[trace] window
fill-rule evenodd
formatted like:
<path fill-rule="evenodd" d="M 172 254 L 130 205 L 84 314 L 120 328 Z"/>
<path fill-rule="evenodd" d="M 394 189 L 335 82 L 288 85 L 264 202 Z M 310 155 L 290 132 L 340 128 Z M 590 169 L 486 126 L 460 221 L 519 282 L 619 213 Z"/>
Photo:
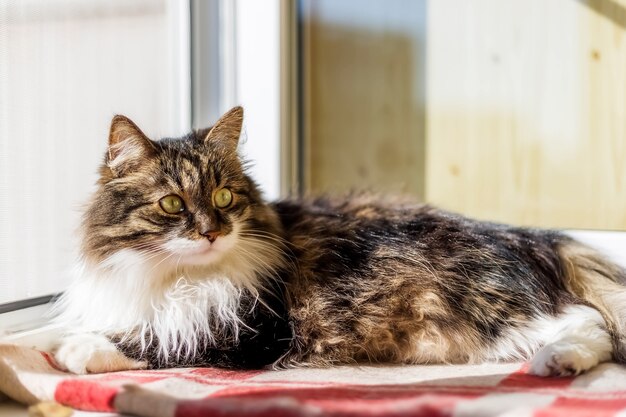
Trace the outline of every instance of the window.
<path fill-rule="evenodd" d="M 0 304 L 60 292 L 66 284 L 74 247 L 74 230 L 78 227 L 81 205 L 88 196 L 96 179 L 96 170 L 106 148 L 108 125 L 114 113 L 127 114 L 146 130 L 147 135 L 178 134 L 190 128 L 188 64 L 184 58 L 188 53 L 188 30 L 184 17 L 184 2 L 153 1 L 63 0 L 2 1 L 0 16 L 0 200 Z"/>
<path fill-rule="evenodd" d="M 614 2 L 593 2 L 565 0 L 531 2 L 524 0 L 491 1 L 415 0 L 362 1 L 301 0 L 304 149 L 304 185 L 313 193 L 362 187 L 406 192 L 438 206 L 483 219 L 535 226 L 626 231 L 626 60 L 626 33 L 623 7 Z"/>

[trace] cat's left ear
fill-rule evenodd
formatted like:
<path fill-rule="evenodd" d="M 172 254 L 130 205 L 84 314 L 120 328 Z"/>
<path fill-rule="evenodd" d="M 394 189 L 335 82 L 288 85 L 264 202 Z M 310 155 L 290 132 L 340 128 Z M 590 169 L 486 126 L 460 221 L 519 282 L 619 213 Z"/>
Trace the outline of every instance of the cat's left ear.
<path fill-rule="evenodd" d="M 204 139 L 204 144 L 214 143 L 218 143 L 225 147 L 230 152 L 235 152 L 237 148 L 238 143 L 241 133 L 243 121 L 243 109 L 241 106 L 237 106 L 225 113 L 214 125 L 207 134 Z"/>

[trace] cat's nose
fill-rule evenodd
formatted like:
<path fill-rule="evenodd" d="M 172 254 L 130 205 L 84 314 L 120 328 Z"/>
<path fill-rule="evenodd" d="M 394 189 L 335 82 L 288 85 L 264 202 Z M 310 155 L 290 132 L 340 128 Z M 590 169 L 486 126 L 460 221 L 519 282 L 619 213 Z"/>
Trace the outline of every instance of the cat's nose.
<path fill-rule="evenodd" d="M 200 231 L 200 234 L 205 237 L 212 243 L 221 235 L 221 231 L 217 230 L 203 230 L 205 231 Z"/>

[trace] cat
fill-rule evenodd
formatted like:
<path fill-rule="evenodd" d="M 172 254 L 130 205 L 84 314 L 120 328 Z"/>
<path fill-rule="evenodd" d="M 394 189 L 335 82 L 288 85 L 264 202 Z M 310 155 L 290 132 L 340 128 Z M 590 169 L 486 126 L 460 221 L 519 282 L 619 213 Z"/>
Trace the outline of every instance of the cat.
<path fill-rule="evenodd" d="M 608 360 L 625 363 L 626 299 L 626 272 L 590 248 L 557 231 L 523 228 L 477 221 L 409 200 L 374 194 L 353 194 L 339 198 L 328 197 L 287 199 L 267 204 L 237 151 L 243 120 L 243 109 L 237 106 L 222 116 L 214 126 L 177 139 L 149 140 L 132 121 L 121 115 L 112 119 L 108 147 L 96 190 L 83 216 L 80 259 L 76 280 L 55 305 L 57 322 L 71 329 L 53 352 L 60 367 L 76 373 L 182 366 L 216 366 L 234 368 L 321 366 L 361 363 L 479 363 L 489 361 L 530 360 L 530 373 L 543 376 L 576 375 Z"/>

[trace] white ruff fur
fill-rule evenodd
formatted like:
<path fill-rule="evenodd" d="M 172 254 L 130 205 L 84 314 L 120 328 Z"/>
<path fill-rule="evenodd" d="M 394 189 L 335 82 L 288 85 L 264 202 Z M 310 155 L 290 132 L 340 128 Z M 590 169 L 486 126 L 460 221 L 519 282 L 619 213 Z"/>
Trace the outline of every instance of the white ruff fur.
<path fill-rule="evenodd" d="M 82 260 L 76 267 L 76 279 L 55 306 L 53 312 L 57 324 L 75 334 L 87 332 L 108 335 L 121 335 L 125 341 L 136 342 L 144 349 L 154 340 L 158 340 L 158 355 L 165 361 L 170 357 L 191 358 L 200 346 L 213 344 L 225 331 L 231 331 L 236 338 L 242 324 L 238 316 L 241 296 L 246 289 L 255 297 L 264 284 L 259 279 L 259 273 L 272 274 L 282 261 L 280 248 L 262 241 L 240 238 L 235 230 L 227 236 L 219 238 L 208 251 L 205 243 L 178 238 L 164 246 L 169 253 L 155 258 L 130 249 L 122 249 L 97 266 L 92 266 Z"/>
<path fill-rule="evenodd" d="M 610 360 L 612 351 L 611 339 L 605 328 L 604 320 L 599 312 L 591 307 L 580 305 L 570 305 L 557 317 L 542 316 L 535 319 L 523 326 L 509 330 L 502 336 L 497 344 L 484 354 L 484 360 L 526 360 L 534 355 L 531 364 L 530 372 L 539 376 L 576 374 L 585 371 L 602 362 Z"/>

